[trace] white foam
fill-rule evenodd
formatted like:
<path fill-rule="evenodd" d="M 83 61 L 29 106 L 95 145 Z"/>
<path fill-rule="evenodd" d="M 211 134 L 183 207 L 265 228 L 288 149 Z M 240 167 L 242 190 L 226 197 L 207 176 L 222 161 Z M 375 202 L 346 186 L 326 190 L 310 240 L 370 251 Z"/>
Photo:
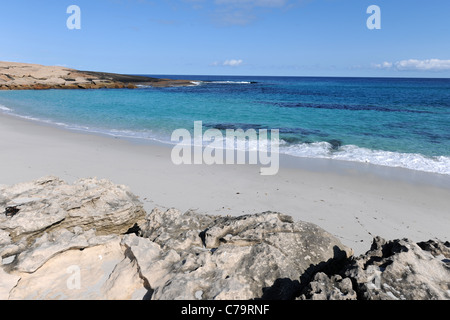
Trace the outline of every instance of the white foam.
<path fill-rule="evenodd" d="M 228 149 L 229 146 L 236 150 L 245 151 L 258 151 L 261 149 L 271 151 L 273 146 L 272 143 L 275 142 L 279 149 L 279 153 L 286 154 L 298 157 L 330 159 L 365 163 L 393 167 L 398 167 L 420 171 L 450 175 L 450 157 L 441 156 L 437 157 L 429 157 L 419 154 L 394 152 L 379 150 L 373 150 L 352 145 L 345 145 L 336 150 L 330 143 L 326 142 L 307 143 L 292 145 L 287 144 L 284 140 L 276 141 L 253 139 L 237 140 L 224 136 L 216 141 L 202 141 L 201 138 L 187 141 L 177 142 L 170 143 L 175 144 L 197 146 L 201 145 L 204 147 L 209 145 L 215 148 Z M 158 140 L 162 142 L 168 141 Z M 201 141 L 201 144 L 197 143 Z"/>
<path fill-rule="evenodd" d="M 204 82 L 200 81 L 190 81 L 191 85 L 187 85 L 190 86 L 198 86 L 202 84 Z M 154 88 L 154 86 L 150 85 L 145 85 L 139 84 L 135 86 L 138 88 Z"/>
<path fill-rule="evenodd" d="M 251 84 L 251 82 L 249 81 L 210 81 L 210 83 L 221 84 Z"/>
<path fill-rule="evenodd" d="M 209 146 L 213 148 L 226 149 L 232 149 L 242 151 L 254 151 L 267 150 L 271 151 L 274 146 L 280 147 L 281 143 L 280 140 L 260 139 L 256 136 L 252 138 L 246 137 L 242 137 L 238 138 L 234 137 L 235 136 L 230 137 L 225 134 L 223 134 L 222 138 L 213 141 L 201 140 L 201 138 L 195 139 L 190 140 L 192 141 L 183 141 L 180 145 L 202 146 L 204 147 Z M 201 141 L 201 144 L 197 143 Z"/>
<path fill-rule="evenodd" d="M 3 111 L 8 112 L 13 111 L 11 109 L 5 106 L 0 104 L 0 110 Z"/>
<path fill-rule="evenodd" d="M 65 123 L 52 121 L 52 120 L 45 119 L 29 116 L 22 115 L 13 113 L 11 114 L 14 115 L 14 116 L 28 120 L 45 123 L 47 124 L 60 126 L 72 129 L 70 125 Z"/>
<path fill-rule="evenodd" d="M 398 167 L 415 170 L 450 175 L 450 157 L 443 156 L 433 157 L 427 157 L 421 154 L 409 153 L 403 153 L 379 150 L 373 150 L 352 145 L 341 146 L 338 150 L 334 150 L 331 144 L 327 142 L 316 142 L 318 143 L 305 144 L 307 143 L 288 146 L 282 146 L 279 152 L 299 157 L 320 158 L 359 162 L 394 167 Z"/>

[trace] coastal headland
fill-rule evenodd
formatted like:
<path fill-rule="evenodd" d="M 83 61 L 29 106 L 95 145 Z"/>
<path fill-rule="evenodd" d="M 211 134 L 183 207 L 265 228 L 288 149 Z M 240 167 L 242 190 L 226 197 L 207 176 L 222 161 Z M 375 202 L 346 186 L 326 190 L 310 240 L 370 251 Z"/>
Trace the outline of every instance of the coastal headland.
<path fill-rule="evenodd" d="M 188 80 L 180 80 L 164 79 L 142 76 L 90 71 L 82 71 L 60 66 L 45 66 L 36 64 L 32 64 L 0 61 L 0 90 L 36 90 L 59 89 L 79 89 L 126 88 L 132 89 L 136 88 L 140 85 L 158 87 L 185 86 L 193 84 Z"/>

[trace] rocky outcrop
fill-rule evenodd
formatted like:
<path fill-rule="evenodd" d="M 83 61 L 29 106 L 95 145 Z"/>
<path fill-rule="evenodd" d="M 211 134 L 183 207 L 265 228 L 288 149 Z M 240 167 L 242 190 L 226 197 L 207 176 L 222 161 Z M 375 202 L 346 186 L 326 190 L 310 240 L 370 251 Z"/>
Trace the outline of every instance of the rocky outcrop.
<path fill-rule="evenodd" d="M 156 209 L 148 217 L 142 229 L 142 236 L 147 240 L 139 240 L 139 245 L 128 245 L 137 241 L 134 235 L 125 240 L 124 244 L 129 247 L 154 291 L 153 299 L 195 299 L 199 297 L 203 299 L 245 299 L 268 298 L 289 299 L 294 298 L 301 288 L 300 279 L 346 259 L 351 254 L 351 250 L 342 245 L 335 237 L 315 225 L 303 222 L 294 222 L 291 217 L 272 212 L 236 217 L 222 217 L 201 215 L 191 212 L 183 214 L 176 210 L 160 211 Z M 289 291 L 280 291 L 276 289 L 276 282 L 288 278 L 292 285 Z M 142 247 L 151 247 L 156 258 L 149 260 L 148 250 L 142 251 Z M 158 271 L 154 270 L 154 259 L 158 262 Z"/>
<path fill-rule="evenodd" d="M 120 235 L 125 234 L 137 224 L 145 221 L 145 212 L 140 202 L 125 186 L 115 185 L 108 181 L 95 179 L 83 179 L 69 185 L 56 177 L 48 177 L 27 183 L 23 183 L 10 187 L 0 187 L 0 214 L 0 238 L 1 274 L 0 299 L 53 299 L 57 298 L 80 299 L 131 298 L 134 291 L 145 290 L 138 275 L 127 281 L 128 288 L 119 287 L 125 278 L 138 272 L 135 263 L 129 263 L 122 247 Z M 111 283 L 110 275 L 115 268 L 128 271 L 121 277 L 116 277 L 117 282 Z M 80 284 L 70 285 L 71 270 L 75 270 L 80 277 Z"/>
<path fill-rule="evenodd" d="M 192 212 L 182 213 L 174 209 L 163 211 L 156 209 L 146 216 L 138 199 L 125 188 L 104 180 L 84 179 L 69 185 L 53 176 L 0 189 L 0 252 L 3 264 L 1 268 L 3 281 L 1 291 L 2 298 L 18 299 L 33 298 L 41 299 L 60 298 L 80 299 L 91 298 L 129 299 L 133 298 L 172 299 L 218 299 L 293 298 L 299 293 L 301 280 L 340 261 L 344 261 L 352 253 L 334 237 L 313 224 L 293 221 L 291 217 L 272 212 L 240 217 L 225 217 L 202 215 Z M 290 291 L 278 290 L 278 282 L 290 281 Z M 70 270 L 78 272 L 78 284 L 70 285 L 75 276 Z"/>
<path fill-rule="evenodd" d="M 348 299 L 375 300 L 450 300 L 450 244 L 432 240 L 416 244 L 407 239 L 388 241 L 376 236 L 373 242 L 371 249 L 366 253 L 350 260 L 341 271 L 333 275 L 317 274 L 312 282 L 307 287 L 301 297 L 303 299 L 315 299 L 338 300 Z"/>
<path fill-rule="evenodd" d="M 31 64 L 8 62 L 0 62 L 0 90 L 36 90 L 59 89 L 99 89 L 106 88 L 121 89 L 123 88 L 134 89 L 141 85 L 157 87 L 186 86 L 192 85 L 192 82 L 188 80 L 183 80 L 161 79 L 143 76 L 126 75 L 101 72 L 83 71 L 57 66 L 46 66 Z"/>
<path fill-rule="evenodd" d="M 105 299 L 204 300 L 289 299 L 449 299 L 449 245 L 436 241 L 415 244 L 408 240 L 385 241 L 377 237 L 370 251 L 358 257 L 353 257 L 350 249 L 341 244 L 339 240 L 314 224 L 294 220 L 290 217 L 276 212 L 270 212 L 236 217 L 203 215 L 190 211 L 182 213 L 174 209 L 163 211 L 156 209 L 146 214 L 139 200 L 127 188 L 105 180 L 84 179 L 68 184 L 55 177 L 47 177 L 36 181 L 0 188 L 0 299 Z"/>
<path fill-rule="evenodd" d="M 300 300 L 357 300 L 357 294 L 355 290 L 353 290 L 353 284 L 351 278 L 347 277 L 343 278 L 343 277 L 339 275 L 335 275 L 329 276 L 322 272 L 318 272 L 311 281 L 306 287 L 303 291 L 304 293 L 300 296 Z"/>
<path fill-rule="evenodd" d="M 0 188 L 0 211 L 3 207 L 5 211 L 15 209 L 15 213 L 9 217 L 5 216 L 0 218 L 0 228 L 3 232 L 1 239 L 10 238 L 13 243 L 23 243 L 29 246 L 39 237 L 46 233 L 58 230 L 67 229 L 73 230 L 77 233 L 94 230 L 101 235 L 120 234 L 126 231 L 138 221 L 144 219 L 145 213 L 139 200 L 125 186 L 117 186 L 106 180 L 88 179 L 80 180 L 71 185 L 55 177 L 48 177 L 27 183 L 23 183 L 7 188 Z"/>

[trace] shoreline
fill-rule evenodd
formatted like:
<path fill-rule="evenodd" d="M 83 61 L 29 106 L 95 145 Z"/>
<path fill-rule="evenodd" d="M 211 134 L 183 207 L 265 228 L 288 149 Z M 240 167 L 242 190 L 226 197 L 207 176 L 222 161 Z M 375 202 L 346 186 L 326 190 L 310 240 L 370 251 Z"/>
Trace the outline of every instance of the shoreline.
<path fill-rule="evenodd" d="M 9 185 L 53 175 L 69 182 L 82 178 L 93 177 L 109 179 L 115 183 L 127 185 L 133 193 L 139 196 L 147 213 L 154 208 L 177 208 L 183 212 L 192 209 L 200 213 L 230 215 L 235 216 L 270 211 L 274 211 L 293 216 L 297 220 L 315 223 L 336 236 L 346 245 L 354 249 L 356 254 L 361 254 L 370 248 L 373 237 L 378 235 L 387 238 L 409 238 L 416 242 L 436 238 L 443 241 L 450 240 L 446 231 L 450 221 L 443 209 L 449 207 L 450 177 L 405 169 L 324 159 L 311 159 L 282 155 L 280 159 L 280 172 L 274 176 L 259 176 L 259 165 L 189 165 L 175 166 L 170 159 L 171 147 L 157 143 L 147 144 L 137 143 L 127 139 L 61 128 L 53 125 L 25 119 L 6 114 L 0 114 L 1 148 L 3 152 L 0 169 L 1 184 Z"/>
<path fill-rule="evenodd" d="M 297 156 L 285 153 L 279 153 L 280 159 L 280 166 L 292 169 L 301 169 L 311 171 L 325 171 L 334 173 L 355 174 L 363 174 L 373 175 L 391 180 L 394 182 L 399 180 L 405 182 L 415 183 L 446 188 L 450 189 L 450 175 L 396 166 L 392 166 L 341 159 Z M 58 130 L 69 131 L 75 133 L 98 136 L 101 137 L 126 141 L 132 144 L 146 146 L 156 146 L 169 149 L 173 148 L 176 144 L 154 138 L 146 138 L 122 136 L 117 134 L 98 131 L 90 131 L 80 128 L 72 127 L 66 124 L 59 124 L 54 122 L 23 116 L 13 113 L 9 113 L 10 109 L 7 111 L 0 110 L 0 116 L 9 117 L 27 122 L 33 123 L 39 126 L 47 126 Z M 248 160 L 248 151 L 246 155 Z"/>

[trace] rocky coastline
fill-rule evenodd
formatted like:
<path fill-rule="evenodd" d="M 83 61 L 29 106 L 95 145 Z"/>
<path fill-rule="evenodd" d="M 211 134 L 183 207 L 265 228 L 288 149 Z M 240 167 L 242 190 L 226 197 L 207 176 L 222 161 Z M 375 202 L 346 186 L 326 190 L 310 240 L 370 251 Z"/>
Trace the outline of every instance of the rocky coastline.
<path fill-rule="evenodd" d="M 369 251 L 357 257 L 333 235 L 311 223 L 293 220 L 290 216 L 272 212 L 240 216 L 220 216 L 199 214 L 193 211 L 182 213 L 176 209 L 145 211 L 141 202 L 126 186 L 116 185 L 108 180 L 82 179 L 69 184 L 56 177 L 51 176 L 11 186 L 0 186 L 0 299 L 22 300 L 29 299 L 46 300 L 51 299 L 146 300 L 250 300 L 255 299 L 294 300 L 450 300 L 450 243 L 437 240 L 415 243 L 407 239 L 385 240 L 376 236 Z"/>
<path fill-rule="evenodd" d="M 140 86 L 162 87 L 185 86 L 193 85 L 191 80 L 178 80 L 154 78 L 145 76 L 127 75 L 111 73 L 88 71 L 83 71 L 57 66 L 46 66 L 40 65 L 0 61 L 0 90 L 37 90 L 60 89 L 101 89 L 105 88 L 114 89 L 118 89 L 125 88 L 134 89 Z"/>

